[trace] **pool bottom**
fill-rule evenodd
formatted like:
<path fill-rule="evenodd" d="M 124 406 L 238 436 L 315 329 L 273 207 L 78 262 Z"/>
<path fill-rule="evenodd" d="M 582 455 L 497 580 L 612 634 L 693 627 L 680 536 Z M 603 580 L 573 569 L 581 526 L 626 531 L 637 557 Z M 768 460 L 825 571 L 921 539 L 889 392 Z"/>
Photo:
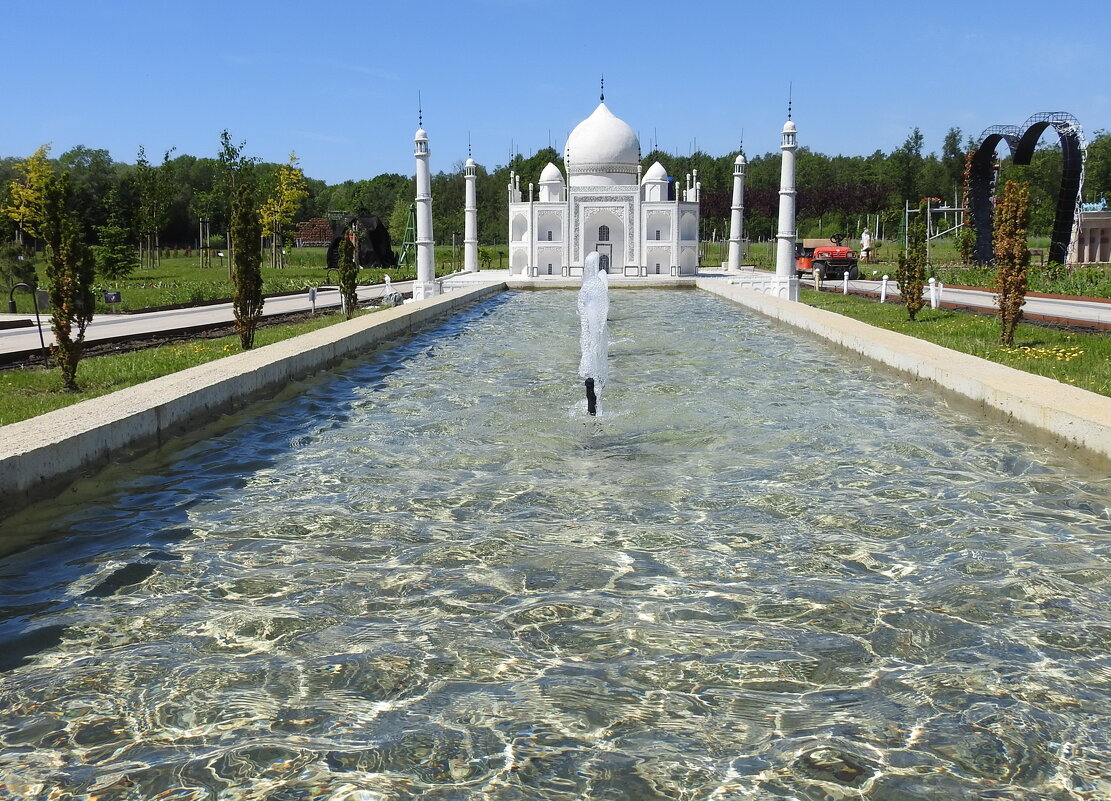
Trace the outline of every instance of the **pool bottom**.
<path fill-rule="evenodd" d="M 45 798 L 60 792 L 109 798 L 576 798 L 970 798 L 988 791 L 1023 799 L 1107 794 L 1108 622 L 1107 479 L 899 384 L 701 294 L 648 291 L 613 295 L 611 376 L 597 421 L 578 413 L 577 324 L 569 293 L 509 293 L 334 375 L 218 437 L 160 457 L 161 471 L 123 480 L 97 506 L 58 511 L 50 526 L 69 535 L 0 562 L 6 641 L 42 630 L 42 641 L 4 674 L 0 779 L 14 797 Z"/>

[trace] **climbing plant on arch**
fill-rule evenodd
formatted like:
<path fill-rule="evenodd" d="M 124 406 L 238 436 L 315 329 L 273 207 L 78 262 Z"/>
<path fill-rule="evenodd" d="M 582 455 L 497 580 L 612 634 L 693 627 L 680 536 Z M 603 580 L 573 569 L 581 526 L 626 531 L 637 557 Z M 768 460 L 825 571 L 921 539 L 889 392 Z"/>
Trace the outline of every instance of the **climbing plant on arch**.
<path fill-rule="evenodd" d="M 1052 127 L 1058 135 L 1062 151 L 1062 174 L 1049 253 L 1049 261 L 1065 264 L 1077 217 L 1076 213 L 1082 186 L 1086 145 L 1080 124 L 1072 115 L 1064 112 L 1043 112 L 1029 117 L 1021 126 L 1005 125 L 988 127 L 981 135 L 978 146 L 972 155 L 968 192 L 976 238 L 974 254 L 976 262 L 991 265 L 994 261 L 992 222 L 995 181 L 995 151 L 1001 141 L 1006 143 L 1016 165 L 1030 165 L 1038 140 L 1047 128 Z"/>

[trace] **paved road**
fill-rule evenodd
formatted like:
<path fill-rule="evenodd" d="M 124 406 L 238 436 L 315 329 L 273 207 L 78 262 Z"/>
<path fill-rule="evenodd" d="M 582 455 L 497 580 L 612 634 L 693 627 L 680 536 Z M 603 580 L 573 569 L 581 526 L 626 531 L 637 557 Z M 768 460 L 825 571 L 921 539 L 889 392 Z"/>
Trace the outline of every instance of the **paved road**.
<path fill-rule="evenodd" d="M 87 330 L 86 342 L 114 341 L 170 331 L 196 330 L 234 322 L 234 316 L 231 303 L 218 304 L 181 309 L 125 314 L 104 314 L 94 317 Z M 29 319 L 32 323 L 31 327 L 0 329 L 0 355 L 39 351 L 40 347 L 39 331 L 34 325 L 34 315 L 12 315 L 2 314 L 0 320 Z M 311 310 L 313 307 L 307 291 L 300 294 L 266 298 L 262 316 L 271 316 Z M 316 309 L 339 307 L 340 299 L 338 288 L 317 289 Z M 384 292 L 384 284 L 357 287 L 360 301 L 366 301 L 381 297 Z M 43 338 L 48 346 L 54 341 L 47 313 L 42 316 Z M 392 290 L 411 295 L 413 282 L 396 282 L 391 285 Z"/>

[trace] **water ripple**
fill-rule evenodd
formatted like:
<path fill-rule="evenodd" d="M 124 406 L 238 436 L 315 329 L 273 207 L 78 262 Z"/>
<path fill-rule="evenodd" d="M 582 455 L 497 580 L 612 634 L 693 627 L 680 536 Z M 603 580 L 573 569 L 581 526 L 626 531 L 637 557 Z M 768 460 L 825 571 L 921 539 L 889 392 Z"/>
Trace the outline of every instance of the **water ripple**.
<path fill-rule="evenodd" d="M 26 548 L 0 561 L 0 798 L 216 801 L 463 799 L 731 801 L 744 798 L 917 799 L 962 798 L 1071 799 L 1111 797 L 1111 625 L 1108 478 L 893 377 L 704 294 L 646 291 L 613 293 L 611 375 L 597 420 L 583 415 L 576 371 L 578 328 L 572 293 L 505 293 L 142 459 L 112 468 L 54 504 L 32 508 L 14 519 Z"/>

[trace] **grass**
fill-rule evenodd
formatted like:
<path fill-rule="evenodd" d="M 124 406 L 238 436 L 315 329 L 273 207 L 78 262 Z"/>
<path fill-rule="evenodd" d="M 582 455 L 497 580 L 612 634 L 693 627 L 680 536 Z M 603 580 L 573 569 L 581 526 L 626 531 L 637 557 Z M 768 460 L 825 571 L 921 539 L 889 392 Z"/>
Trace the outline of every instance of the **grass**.
<path fill-rule="evenodd" d="M 154 269 L 138 269 L 125 279 L 110 282 L 98 276 L 95 288 L 96 307 L 93 314 L 100 315 L 180 304 L 192 304 L 229 299 L 233 293 L 226 258 L 214 258 L 212 267 L 201 269 L 198 255 L 184 256 L 182 251 L 171 251 L 174 255 L 163 257 Z M 326 273 L 326 248 L 289 248 L 286 267 L 279 269 L 269 267 L 268 255 L 264 258 L 262 270 L 264 295 L 303 290 L 337 280 L 335 274 Z M 463 249 L 460 244 L 454 250 L 449 246 L 436 248 L 437 275 L 444 275 L 462 267 Z M 395 281 L 415 278 L 415 267 L 407 270 L 360 270 L 358 281 L 362 284 L 381 284 L 386 273 Z M 19 313 L 32 313 L 34 309 L 31 294 L 21 291 L 14 295 Z M 121 292 L 122 302 L 113 306 L 105 304 L 103 293 L 108 290 Z M 497 253 L 505 254 L 506 246 L 483 248 L 496 254 L 491 267 L 498 267 Z M 40 286 L 46 286 L 44 267 L 40 256 L 37 268 Z"/>
<path fill-rule="evenodd" d="M 806 304 L 838 313 L 878 327 L 913 336 L 952 349 L 1053 379 L 1111 397 L 1111 335 L 1104 333 L 1083 333 L 1020 323 L 1015 334 L 1015 348 L 1004 348 L 999 343 L 998 319 L 963 311 L 925 308 L 919 312 L 917 321 L 909 322 L 904 305 L 891 303 L 883 304 L 857 296 L 803 289 L 799 298 Z"/>
<path fill-rule="evenodd" d="M 802 302 L 875 325 L 1102 394 L 1111 397 L 1111 335 L 1078 333 L 1020 323 L 1014 348 L 1000 347 L 998 320 L 962 311 L 922 309 L 917 322 L 908 321 L 904 306 L 833 293 L 822 293 L 803 289 Z M 82 361 L 78 372 L 79 394 L 63 392 L 58 369 L 26 368 L 0 371 L 0 425 L 8 424 L 225 356 L 239 351 L 238 337 L 232 336 L 216 339 L 202 339 L 127 353 L 91 357 Z M 260 328 L 255 338 L 258 347 L 344 320 L 340 314 L 322 314 L 304 323 L 272 325 Z M 160 269 L 140 274 L 134 281 L 187 283 L 190 272 L 201 272 L 193 260 L 167 258 Z M 321 266 L 294 263 L 281 272 L 285 280 L 295 282 L 320 278 Z M 451 259 L 437 254 L 438 264 L 446 267 Z M 165 288 L 154 287 L 161 298 L 166 298 Z M 365 270 L 360 279 L 371 279 Z"/>
<path fill-rule="evenodd" d="M 188 368 L 241 352 L 238 335 L 211 339 L 198 339 L 135 351 L 89 357 L 81 361 L 76 375 L 81 392 L 69 394 L 63 390 L 60 369 L 36 367 L 0 370 L 0 426 L 16 422 Z M 344 321 L 346 317 L 340 313 L 318 314 L 308 321 L 289 324 L 268 325 L 257 329 L 255 340 L 256 348 Z"/>
<path fill-rule="evenodd" d="M 1111 298 L 1111 265 L 1087 265 L 1068 268 L 1057 265 L 1053 268 L 1039 263 L 1040 257 L 1034 256 L 1028 272 L 1029 291 L 1042 293 L 1084 297 Z M 991 287 L 996 270 L 990 267 L 960 267 L 954 239 L 942 238 L 930 242 L 928 274 L 948 285 Z M 901 242 L 884 242 L 876 262 L 860 264 L 860 278 L 878 278 L 885 274 L 894 276 Z M 764 269 L 774 269 L 776 243 L 772 241 L 749 244 L 749 261 Z M 1044 254 L 1048 251 L 1049 239 L 1044 237 L 1030 237 L 1029 247 Z M 846 240 L 846 246 L 858 247 L 858 240 Z"/>

